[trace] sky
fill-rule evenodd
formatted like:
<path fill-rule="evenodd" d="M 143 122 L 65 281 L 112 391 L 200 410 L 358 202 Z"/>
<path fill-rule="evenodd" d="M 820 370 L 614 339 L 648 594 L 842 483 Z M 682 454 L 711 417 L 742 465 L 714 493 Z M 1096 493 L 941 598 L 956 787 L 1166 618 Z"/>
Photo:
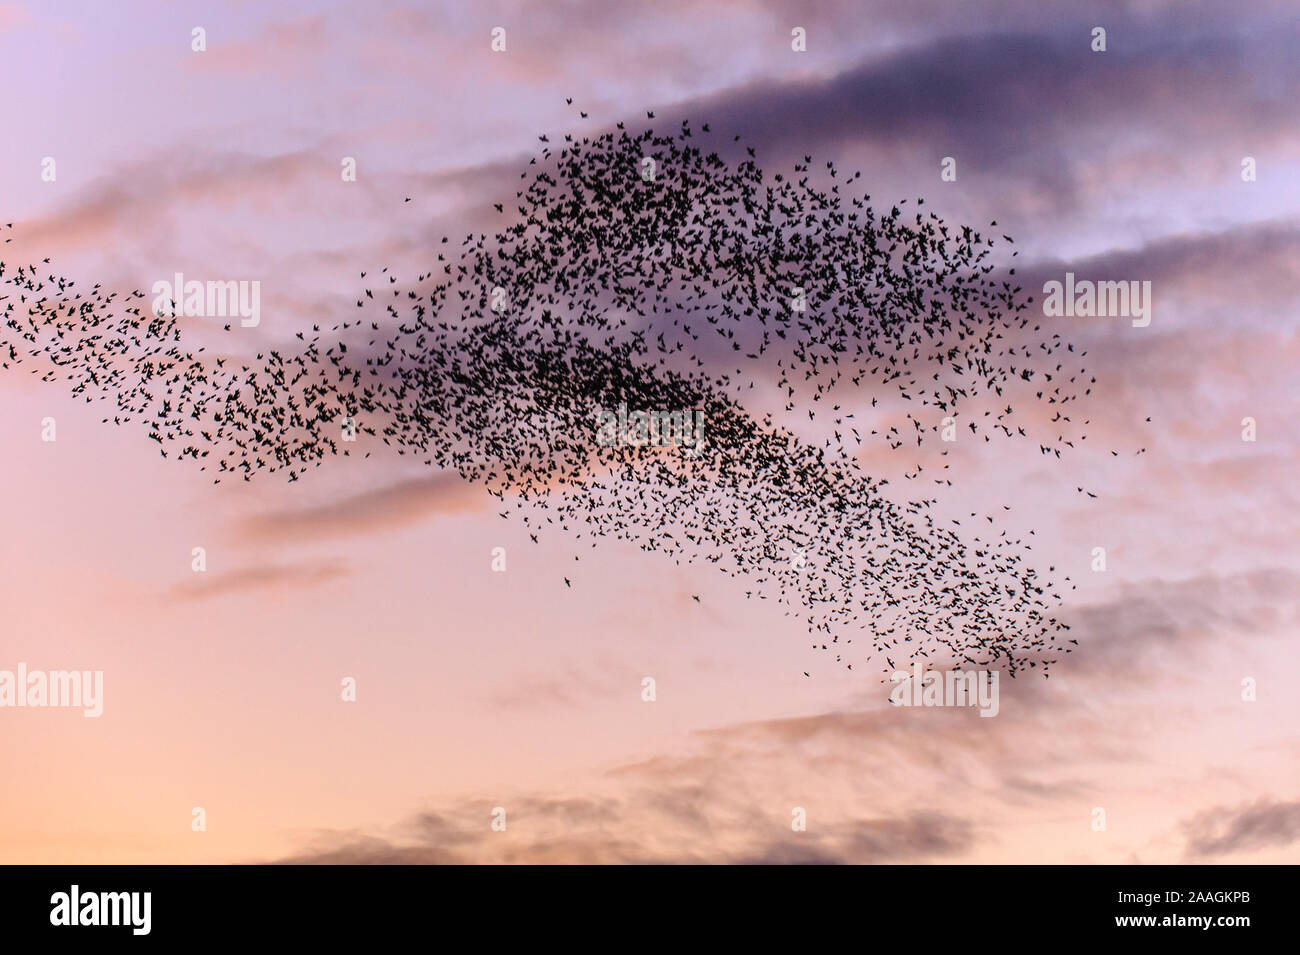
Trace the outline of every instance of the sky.
<path fill-rule="evenodd" d="M 916 196 L 951 222 L 988 223 L 1014 238 L 1027 291 L 1066 273 L 1153 283 L 1152 323 L 1044 316 L 1091 357 L 1090 447 L 1060 463 L 1030 442 L 956 442 L 945 506 L 986 514 L 1012 504 L 1007 526 L 1034 535 L 1035 559 L 1077 582 L 1062 610 L 1080 644 L 1050 675 L 1002 680 L 1000 712 L 892 707 L 876 671 L 839 669 L 810 647 L 804 626 L 709 568 L 676 565 L 611 538 L 565 587 L 558 569 L 574 545 L 502 520 L 489 494 L 402 458 L 335 459 L 291 485 L 277 475 L 223 484 L 159 454 L 142 429 L 113 427 L 57 386 L 13 368 L 0 374 L 0 490 L 11 503 L 0 545 L 4 600 L 0 668 L 102 669 L 105 711 L 0 708 L 0 863 L 414 862 L 1280 863 L 1300 860 L 1298 404 L 1291 378 L 1300 360 L 1300 69 L 1294 4 L 950 2 L 589 3 L 0 3 L 0 73 L 12 96 L 0 161 L 6 261 L 51 261 L 82 284 L 144 290 L 175 273 L 261 281 L 262 321 L 238 339 L 249 352 L 274 347 L 350 308 L 363 269 L 417 273 L 440 237 L 489 229 L 544 132 L 603 130 L 651 111 L 668 127 L 687 117 L 752 144 L 764 169 L 786 172 L 806 155 L 855 171 L 881 207 Z M 859 462 L 906 494 L 904 471 L 940 460 L 864 445 Z M 863 420 L 888 427 L 902 411 L 864 391 L 846 397 Z M 192 548 L 206 549 L 207 571 L 192 571 Z M 339 176 L 344 157 L 356 159 L 356 182 Z"/>

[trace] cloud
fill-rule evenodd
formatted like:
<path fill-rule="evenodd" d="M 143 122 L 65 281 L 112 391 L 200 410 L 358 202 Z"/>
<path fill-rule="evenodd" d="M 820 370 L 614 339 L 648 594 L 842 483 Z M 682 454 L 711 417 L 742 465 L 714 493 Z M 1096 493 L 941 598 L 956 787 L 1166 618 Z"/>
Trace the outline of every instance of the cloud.
<path fill-rule="evenodd" d="M 205 573 L 172 588 L 170 598 L 177 601 L 192 601 L 252 591 L 314 586 L 348 575 L 347 566 L 336 562 L 319 562 L 285 566 L 260 565 L 220 574 Z"/>
<path fill-rule="evenodd" d="M 842 709 L 733 723 L 696 732 L 672 749 L 545 792 L 504 792 L 499 801 L 509 816 L 507 833 L 491 832 L 493 802 L 446 798 L 382 833 L 321 833 L 314 843 L 283 862 L 456 862 L 637 863 L 727 862 L 769 864 L 904 863 L 990 858 L 997 846 L 1029 831 L 1040 842 L 1046 829 L 1062 837 L 1088 832 L 1086 808 L 1104 795 L 1109 806 L 1141 800 L 1157 750 L 1189 733 L 1186 708 L 1152 705 L 1170 685 L 1186 695 L 1187 666 L 1196 667 L 1201 652 L 1234 637 L 1250 638 L 1295 615 L 1296 602 L 1277 595 L 1300 593 L 1296 574 L 1276 570 L 1173 582 L 1149 580 L 1081 613 L 1076 628 L 1082 645 L 1057 678 L 1002 680 L 1000 715 L 990 720 L 964 709 L 897 709 L 887 704 L 888 686 L 881 684 Z M 1213 810 L 1188 824 L 1188 852 L 1204 856 L 1288 844 L 1300 834 L 1300 804 L 1262 803 L 1236 810 Z M 1205 784 L 1192 765 L 1169 785 Z M 794 808 L 807 812 L 807 832 L 791 831 Z M 1127 858 L 1134 846 L 1107 842 L 1116 862 Z M 1061 811 L 1077 802 L 1077 819 Z"/>
<path fill-rule="evenodd" d="M 1096 678 L 1100 682 L 1148 682 L 1162 668 L 1170 669 L 1172 660 L 1238 636 L 1259 634 L 1294 625 L 1300 620 L 1300 609 L 1294 595 L 1300 593 L 1300 575 L 1281 567 L 1222 576 L 1204 575 L 1181 581 L 1144 581 L 1124 586 L 1116 598 L 1103 604 L 1079 608 L 1070 614 L 1081 645 L 1072 673 Z"/>
<path fill-rule="evenodd" d="M 760 146 L 759 162 L 811 153 L 842 155 L 857 146 L 874 156 L 906 156 L 910 167 L 923 155 L 937 185 L 940 157 L 957 157 L 962 177 L 991 177 L 1000 185 L 993 191 L 1001 220 L 1011 212 L 1046 214 L 1078 207 L 1092 195 L 1104 200 L 1128 182 L 1168 186 L 1172 168 L 1197 170 L 1205 180 L 1204 156 L 1222 163 L 1221 140 L 1250 142 L 1252 151 L 1295 150 L 1298 142 L 1287 120 L 1290 104 L 1300 93 L 1300 72 L 1288 52 L 1297 40 L 1294 25 L 1283 20 L 1267 31 L 1201 36 L 1157 22 L 1112 31 L 1111 48 L 1102 55 L 1089 50 L 1087 29 L 942 37 L 886 56 L 871 56 L 829 77 L 761 80 L 698 96 L 660 110 L 669 120 L 709 121 L 717 130 L 742 132 L 744 141 Z M 1257 83 L 1261 68 L 1270 71 L 1271 85 Z M 1169 146 L 1153 153 L 1148 147 L 1152 138 Z"/>
<path fill-rule="evenodd" d="M 353 535 L 400 528 L 423 520 L 434 514 L 449 514 L 475 512 L 486 506 L 487 497 L 480 489 L 468 484 L 452 473 L 442 472 L 429 477 L 409 480 L 387 487 L 364 492 L 329 503 L 309 508 L 271 512 L 248 519 L 242 528 L 249 539 L 306 540 Z"/>
<path fill-rule="evenodd" d="M 216 207 L 235 202 L 251 207 L 276 202 L 290 185 L 312 177 L 319 181 L 331 181 L 338 176 L 337 167 L 322 163 L 305 151 L 262 157 L 235 154 L 199 155 L 188 149 L 163 152 L 149 159 L 132 162 L 81 189 L 57 213 L 14 225 L 21 241 L 40 247 L 97 243 L 107 234 L 137 238 L 170 229 L 181 205 L 208 204 Z"/>
<path fill-rule="evenodd" d="M 1265 797 L 1237 807 L 1218 807 L 1201 812 L 1183 824 L 1187 855 L 1192 859 L 1225 855 L 1245 851 L 1288 847 L 1300 839 L 1300 801 L 1281 802 Z"/>
<path fill-rule="evenodd" d="M 1293 221 L 1264 221 L 1220 230 L 1163 236 L 1133 248 L 1111 250 L 1073 260 L 1040 260 L 1021 265 L 1015 278 L 1035 300 L 1030 308 L 1041 312 L 1043 283 L 1048 280 L 1063 281 L 1066 270 L 1074 272 L 1078 279 L 1152 281 L 1155 304 L 1150 331 L 1165 332 L 1187 327 L 1190 308 L 1173 306 L 1174 301 L 1204 307 L 1207 303 L 1228 306 L 1249 318 L 1253 311 L 1268 305 L 1283 306 L 1300 296 L 1300 276 L 1292 266 L 1300 254 L 1300 226 Z M 1071 326 L 1072 334 L 1088 329 L 1088 323 L 1076 319 Z M 1099 320 L 1092 325 L 1097 329 L 1108 320 Z"/>
<path fill-rule="evenodd" d="M 407 832 L 386 837 L 351 833 L 319 833 L 312 848 L 275 861 L 281 864 L 456 864 L 479 863 L 534 864 L 689 864 L 721 862 L 740 864 L 862 864 L 932 860 L 964 854 L 978 841 L 970 821 L 935 811 L 917 811 L 901 815 L 854 819 L 818 832 L 793 832 L 788 820 L 765 820 L 754 828 L 787 833 L 778 837 L 757 836 L 758 846 L 738 847 L 718 857 L 693 826 L 689 837 L 658 845 L 636 828 L 649 820 L 644 816 L 628 818 L 627 807 L 609 800 L 578 798 L 567 800 L 520 800 L 507 810 L 505 831 L 495 832 L 490 825 L 494 808 L 480 802 L 457 818 L 423 812 L 404 828 Z"/>
<path fill-rule="evenodd" d="M 277 72 L 298 76 L 306 69 L 326 57 L 330 49 L 330 35 L 325 16 L 311 15 L 291 20 L 270 22 L 257 36 L 231 40 L 214 31 L 209 31 L 207 50 L 202 58 L 190 57 L 183 61 L 193 70 L 205 72 L 212 71 L 237 74 L 253 74 L 261 72 Z"/>

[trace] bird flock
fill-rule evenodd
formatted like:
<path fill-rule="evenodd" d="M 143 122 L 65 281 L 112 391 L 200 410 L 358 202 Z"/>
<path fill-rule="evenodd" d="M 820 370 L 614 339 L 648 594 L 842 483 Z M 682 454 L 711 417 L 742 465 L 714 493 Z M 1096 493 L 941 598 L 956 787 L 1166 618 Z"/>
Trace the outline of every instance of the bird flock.
<path fill-rule="evenodd" d="M 292 482 L 336 455 L 390 453 L 458 474 L 496 496 L 502 518 L 521 520 L 533 537 L 560 530 L 581 554 L 613 538 L 682 563 L 711 564 L 739 581 L 747 596 L 779 601 L 839 665 L 922 657 L 1009 670 L 1046 669 L 1069 649 L 1058 586 L 1030 565 L 1028 542 L 937 517 L 934 506 L 952 478 L 937 478 L 931 495 L 900 501 L 862 469 L 859 448 L 874 440 L 895 451 L 919 446 L 955 421 L 971 437 L 1029 438 L 1010 404 L 1013 390 L 1053 415 L 1039 451 L 1056 459 L 1081 436 L 1068 429 L 1095 379 L 1064 363 L 1084 357 L 1033 320 L 1011 270 L 993 260 L 998 234 L 948 224 L 917 201 L 881 211 L 830 163 L 795 162 L 790 173 L 764 173 L 750 147 L 684 121 L 667 134 L 620 123 L 590 135 L 568 133 L 523 164 L 514 200 L 495 204 L 500 229 L 431 244 L 427 269 L 405 283 L 387 269 L 361 271 L 355 305 L 270 349 L 220 357 L 194 341 L 213 324 L 152 307 L 144 291 L 123 293 L 57 276 L 49 264 L 2 262 L 0 368 L 67 385 L 112 424 L 141 426 L 165 456 L 192 463 L 218 482 L 280 471 Z M 599 444 L 597 408 L 698 409 L 707 423 L 707 439 L 699 449 Z M 903 428 L 857 418 L 868 399 L 906 408 Z"/>

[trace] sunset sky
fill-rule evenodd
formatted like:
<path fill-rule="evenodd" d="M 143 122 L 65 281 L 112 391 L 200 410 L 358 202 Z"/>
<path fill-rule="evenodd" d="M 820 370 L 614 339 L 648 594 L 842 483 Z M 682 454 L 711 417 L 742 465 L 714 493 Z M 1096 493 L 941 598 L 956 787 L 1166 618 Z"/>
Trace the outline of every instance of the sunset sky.
<path fill-rule="evenodd" d="M 233 484 L 160 456 L 143 427 L 101 425 L 102 413 L 21 367 L 0 373 L 0 489 L 10 503 L 0 544 L 4 602 L 0 668 L 103 669 L 104 715 L 61 709 L 0 709 L 0 863 L 451 862 L 1275 863 L 1300 861 L 1300 403 L 1294 386 L 1300 362 L 1300 27 L 1294 2 L 1003 3 L 574 0 L 562 3 L 123 2 L 0 3 L 0 71 L 9 97 L 0 149 L 0 220 L 14 224 L 0 260 L 51 264 L 81 284 L 146 290 L 171 275 L 261 281 L 262 324 L 234 337 L 247 352 L 283 346 L 300 330 L 347 317 L 365 269 L 416 275 L 441 237 L 493 229 L 542 133 L 578 129 L 572 96 L 589 133 L 654 112 L 667 128 L 687 117 L 752 144 L 765 171 L 786 172 L 805 155 L 864 173 L 860 184 L 881 206 L 918 196 L 945 218 L 1013 235 L 1027 295 L 1066 272 L 1153 283 L 1153 321 L 1045 317 L 1090 357 L 1089 446 L 1059 462 L 1030 441 L 957 442 L 946 460 L 864 444 L 861 464 L 906 497 L 906 469 L 952 464 L 945 508 L 986 513 L 1014 504 L 1005 526 L 1034 535 L 1034 560 L 1079 584 L 1062 609 L 1080 646 L 1051 673 L 1002 680 L 1000 713 L 893 707 L 876 668 L 835 668 L 773 601 L 747 601 L 743 582 L 610 539 L 571 572 L 574 543 L 555 533 L 535 545 L 485 491 L 397 456 L 331 460 L 293 485 L 275 474 Z M 874 427 L 900 422 L 902 410 L 865 389 L 838 397 Z M 506 547 L 508 571 L 491 572 L 492 548 Z M 807 809 L 807 832 L 791 831 L 792 808 Z M 957 181 L 940 181 L 942 158 L 956 158 Z M 507 52 L 490 51 L 495 26 L 507 29 Z M 807 29 L 807 52 L 790 49 L 793 27 Z M 357 182 L 341 181 L 342 158 L 356 158 Z M 339 699 L 344 677 L 357 680 L 356 703 Z M 43 418 L 57 419 L 57 442 L 41 441 Z M 206 810 L 207 831 L 191 831 L 192 808 Z M 641 700 L 643 677 L 656 679 L 657 701 Z M 192 572 L 191 550 L 202 546 L 208 571 Z M 506 832 L 489 828 L 496 806 L 507 810 Z M 1090 49 L 1095 26 L 1106 28 L 1106 52 Z M 1242 441 L 1244 417 L 1257 420 L 1258 440 Z M 206 52 L 191 51 L 193 28 L 206 30 Z M 1097 546 L 1109 555 L 1104 574 L 1090 567 Z"/>

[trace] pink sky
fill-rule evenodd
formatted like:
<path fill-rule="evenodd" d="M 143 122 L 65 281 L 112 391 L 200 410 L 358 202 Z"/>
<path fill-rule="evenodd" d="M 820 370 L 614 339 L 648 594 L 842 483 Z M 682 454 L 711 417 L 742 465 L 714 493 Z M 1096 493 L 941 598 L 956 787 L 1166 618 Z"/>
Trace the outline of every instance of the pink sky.
<path fill-rule="evenodd" d="M 650 110 L 744 134 L 773 172 L 808 153 L 863 175 L 878 202 L 919 195 L 951 221 L 997 221 L 1018 242 L 1022 272 L 1040 280 L 1072 270 L 1154 282 L 1152 325 L 1060 318 L 1096 373 L 1088 448 L 1065 464 L 1041 457 L 1033 443 L 957 444 L 946 509 L 986 513 L 1014 504 L 1008 527 L 1035 531 L 1035 556 L 1079 583 L 1065 608 L 1081 646 L 1050 678 L 1003 680 L 1001 714 L 892 708 L 876 671 L 836 669 L 772 602 L 746 601 L 742 584 L 703 567 L 680 567 L 611 539 L 572 573 L 573 542 L 500 520 L 489 495 L 397 459 L 335 460 L 291 486 L 275 475 L 236 486 L 160 457 L 141 429 L 101 426 L 99 412 L 23 370 L 0 373 L 0 488 L 11 505 L 2 541 L 6 624 L 0 631 L 0 668 L 103 669 L 106 701 L 99 720 L 68 710 L 0 710 L 0 863 L 220 862 L 286 859 L 451 861 L 1294 862 L 1300 855 L 1297 430 L 1300 173 L 1294 15 L 1286 4 L 1116 3 L 1076 18 L 1029 3 L 589 4 L 93 4 L 0 4 L 0 69 L 13 96 L 0 158 L 7 261 L 52 260 L 81 283 L 145 289 L 171 273 L 261 280 L 263 323 L 237 340 L 252 352 L 348 309 L 362 268 L 416 273 L 438 236 L 485 228 L 543 133 L 572 128 L 571 95 L 601 128 Z M 869 447 L 862 462 L 906 493 L 902 474 L 918 460 Z M 867 392 L 852 396 L 863 419 L 893 423 Z M 958 182 L 939 182 L 941 157 L 957 157 Z M 1108 27 L 1108 52 L 1087 49 L 1095 24 Z M 791 27 L 808 29 L 808 53 L 790 51 Z M 508 52 L 492 54 L 489 31 L 507 27 Z M 808 832 L 790 831 L 792 807 L 808 809 Z M 357 158 L 358 182 L 340 181 L 343 156 Z M 193 547 L 207 548 L 207 574 L 190 571 Z M 1089 570 L 1094 546 L 1107 547 L 1109 570 Z M 340 701 L 342 678 L 357 679 L 357 703 Z M 507 832 L 489 830 L 494 806 L 507 808 Z M 1257 159 L 1258 181 L 1241 181 L 1242 157 Z M 189 49 L 194 26 L 207 30 L 207 53 Z M 1258 442 L 1240 440 L 1245 416 L 1258 420 Z M 641 701 L 642 677 L 656 678 L 658 700 Z M 191 832 L 191 808 L 206 809 L 207 831 Z M 57 419 L 57 442 L 40 441 L 44 417 Z M 1241 701 L 1242 678 L 1258 681 L 1258 701 Z M 508 571 L 490 570 L 496 546 L 507 548 Z M 57 160 L 57 181 L 40 181 L 45 156 Z"/>

